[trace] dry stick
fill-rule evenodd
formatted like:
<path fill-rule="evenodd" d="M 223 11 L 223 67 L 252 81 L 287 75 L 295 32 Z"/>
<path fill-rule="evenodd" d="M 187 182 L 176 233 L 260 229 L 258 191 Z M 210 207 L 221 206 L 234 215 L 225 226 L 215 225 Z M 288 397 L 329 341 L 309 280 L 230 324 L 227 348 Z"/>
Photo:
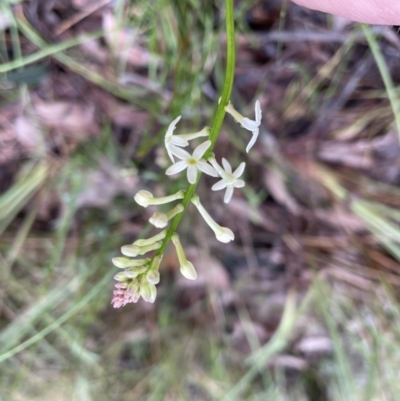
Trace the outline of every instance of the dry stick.
<path fill-rule="evenodd" d="M 79 13 L 74 15 L 70 18 L 63 22 L 55 31 L 55 35 L 57 36 L 64 32 L 71 27 L 102 7 L 108 4 L 112 0 L 101 0 L 99 1 L 89 5 L 88 7 Z"/>

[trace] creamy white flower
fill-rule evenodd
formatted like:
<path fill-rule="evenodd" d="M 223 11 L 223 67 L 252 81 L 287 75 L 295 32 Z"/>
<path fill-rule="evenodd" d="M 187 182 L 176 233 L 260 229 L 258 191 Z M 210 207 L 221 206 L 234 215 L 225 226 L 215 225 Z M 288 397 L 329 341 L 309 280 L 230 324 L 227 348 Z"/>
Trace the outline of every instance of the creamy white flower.
<path fill-rule="evenodd" d="M 151 192 L 144 190 L 140 190 L 134 197 L 135 201 L 140 205 L 144 207 L 146 207 L 150 205 L 158 205 L 167 203 L 172 202 L 179 199 L 183 199 L 186 193 L 182 190 L 179 191 L 175 194 L 163 197 L 159 197 L 157 198 L 153 196 Z"/>
<path fill-rule="evenodd" d="M 174 148 L 174 155 L 183 160 L 181 160 L 175 163 L 167 169 L 166 174 L 171 175 L 175 174 L 187 169 L 187 178 L 189 183 L 192 184 L 196 183 L 197 177 L 197 171 L 201 171 L 205 173 L 214 177 L 218 177 L 218 174 L 212 166 L 210 165 L 202 158 L 204 154 L 211 145 L 211 141 L 208 140 L 196 147 L 192 155 L 182 149 L 178 148 Z"/>
<path fill-rule="evenodd" d="M 232 174 L 232 168 L 229 162 L 224 158 L 222 158 L 223 169 L 213 157 L 210 162 L 220 175 L 222 179 L 212 186 L 211 190 L 216 191 L 221 190 L 226 188 L 224 199 L 224 203 L 229 203 L 231 199 L 233 194 L 234 188 L 241 188 L 245 186 L 245 182 L 238 178 L 244 173 L 245 164 L 243 161 L 236 170 Z"/>
<path fill-rule="evenodd" d="M 153 284 L 158 284 L 160 281 L 160 275 L 159 270 L 160 264 L 162 260 L 162 255 L 158 255 L 153 258 L 153 259 L 150 270 L 147 272 L 146 277 L 147 281 Z"/>
<path fill-rule="evenodd" d="M 177 124 L 181 118 L 179 115 L 176 119 L 171 122 L 167 130 L 165 137 L 165 146 L 168 154 L 172 162 L 174 162 L 174 159 L 172 151 L 174 147 L 178 146 L 179 147 L 184 147 L 189 145 L 188 141 L 178 136 L 173 136 L 173 132 L 175 129 Z"/>
<path fill-rule="evenodd" d="M 126 245 L 121 247 L 121 253 L 126 256 L 131 257 L 135 257 L 139 255 L 143 255 L 149 252 L 154 250 L 158 250 L 161 246 L 163 242 L 155 242 L 155 243 L 144 246 L 130 245 Z"/>
<path fill-rule="evenodd" d="M 142 280 L 140 284 L 140 296 L 147 302 L 154 303 L 154 302 L 156 298 L 157 291 L 155 285 L 146 280 Z"/>
<path fill-rule="evenodd" d="M 195 280 L 197 277 L 197 273 L 192 263 L 189 261 L 187 259 L 180 241 L 179 235 L 175 233 L 172 237 L 172 241 L 175 246 L 180 266 L 180 270 L 182 275 L 186 278 L 190 280 Z"/>
<path fill-rule="evenodd" d="M 116 267 L 121 268 L 136 267 L 141 266 L 146 264 L 151 260 L 149 259 L 131 259 L 123 257 L 114 257 L 113 259 L 112 257 L 112 262 Z"/>
<path fill-rule="evenodd" d="M 191 201 L 196 207 L 206 222 L 209 226 L 214 232 L 216 236 L 217 240 L 218 240 L 224 243 L 227 243 L 234 240 L 234 233 L 229 228 L 218 225 L 209 214 L 201 204 L 198 196 L 194 195 L 191 200 Z"/>
<path fill-rule="evenodd" d="M 164 230 L 154 236 L 147 239 L 140 239 L 134 242 L 132 245 L 135 245 L 140 247 L 150 245 L 158 241 L 160 241 L 164 239 L 166 235 L 166 230 Z"/>
<path fill-rule="evenodd" d="M 156 212 L 150 217 L 149 222 L 158 228 L 163 228 L 167 226 L 169 221 L 170 220 L 178 214 L 182 212 L 183 212 L 184 208 L 182 204 L 178 204 L 175 208 L 166 213 L 158 212 Z"/>
<path fill-rule="evenodd" d="M 250 150 L 256 141 L 259 134 L 259 127 L 261 123 L 262 113 L 259 100 L 255 101 L 255 121 L 245 117 L 235 110 L 231 103 L 225 107 L 226 112 L 232 115 L 236 121 L 240 123 L 242 127 L 252 132 L 252 138 L 248 144 L 246 148 L 246 153 Z"/>
<path fill-rule="evenodd" d="M 189 142 L 187 141 L 200 137 L 209 136 L 209 128 L 207 127 L 203 128 L 201 131 L 189 134 L 173 135 L 173 131 L 175 130 L 177 124 L 180 120 L 182 116 L 178 116 L 175 120 L 173 120 L 169 126 L 165 136 L 165 146 L 168 154 L 170 158 L 173 163 L 175 162 L 174 157 L 175 152 L 177 147 L 183 147 L 188 146 Z"/>

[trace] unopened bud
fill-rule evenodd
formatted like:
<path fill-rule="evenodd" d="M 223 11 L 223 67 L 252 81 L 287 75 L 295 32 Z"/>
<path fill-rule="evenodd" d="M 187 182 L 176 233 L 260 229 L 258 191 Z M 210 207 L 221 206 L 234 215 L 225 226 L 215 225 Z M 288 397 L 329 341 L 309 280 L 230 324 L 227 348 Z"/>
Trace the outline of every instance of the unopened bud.
<path fill-rule="evenodd" d="M 183 199 L 184 197 L 184 191 L 182 190 L 179 191 L 175 194 L 163 197 L 159 197 L 157 198 L 153 196 L 151 192 L 144 190 L 140 190 L 135 196 L 134 198 L 136 202 L 140 205 L 144 207 L 146 207 L 150 205 L 158 205 L 168 203 L 179 199 Z"/>
<path fill-rule="evenodd" d="M 122 247 L 121 248 L 121 253 L 126 256 L 133 257 L 140 255 L 143 255 L 151 251 L 156 250 L 160 248 L 162 244 L 161 242 L 156 242 L 156 243 L 148 245 L 142 247 L 134 245 L 126 245 Z"/>
<path fill-rule="evenodd" d="M 193 280 L 197 279 L 197 274 L 195 269 L 192 263 L 189 261 L 187 259 L 182 246 L 178 235 L 174 234 L 171 239 L 172 239 L 172 241 L 175 246 L 178 258 L 180 265 L 180 270 L 183 276 L 188 279 Z"/>

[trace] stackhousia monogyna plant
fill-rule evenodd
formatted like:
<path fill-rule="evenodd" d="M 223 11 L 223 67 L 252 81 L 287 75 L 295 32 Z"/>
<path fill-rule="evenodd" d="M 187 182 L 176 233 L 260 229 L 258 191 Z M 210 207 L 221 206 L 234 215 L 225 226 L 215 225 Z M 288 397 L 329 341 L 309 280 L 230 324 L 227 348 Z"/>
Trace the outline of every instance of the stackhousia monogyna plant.
<path fill-rule="evenodd" d="M 154 302 L 157 293 L 156 286 L 160 280 L 159 268 L 162 260 L 163 254 L 170 241 L 174 244 L 177 254 L 182 275 L 188 279 L 192 280 L 196 279 L 197 275 L 195 268 L 191 262 L 187 260 L 182 244 L 176 230 L 185 211 L 190 203 L 194 205 L 216 236 L 217 240 L 226 243 L 234 240 L 234 234 L 231 229 L 221 226 L 214 220 L 201 203 L 196 191 L 197 183 L 203 173 L 220 179 L 210 188 L 215 191 L 225 190 L 224 202 L 228 204 L 232 197 L 234 188 L 241 188 L 246 184 L 241 178 L 245 168 L 245 162 L 240 163 L 234 171 L 228 160 L 222 157 L 221 166 L 215 158 L 212 152 L 215 145 L 226 113 L 230 114 L 242 127 L 251 132 L 252 136 L 246 148 L 247 153 L 257 140 L 262 115 L 259 100 L 255 104 L 255 121 L 245 117 L 235 110 L 229 100 L 233 84 L 235 64 L 235 37 L 233 0 L 226 0 L 226 18 L 227 58 L 225 79 L 223 89 L 211 128 L 205 127 L 197 133 L 174 135 L 174 131 L 182 116 L 176 117 L 168 127 L 165 137 L 165 147 L 172 164 L 166 171 L 166 175 L 173 175 L 186 170 L 188 186 L 174 194 L 163 197 L 154 197 L 151 192 L 144 190 L 139 191 L 134 198 L 137 203 L 143 207 L 178 202 L 168 213 L 155 212 L 150 218 L 150 223 L 163 230 L 151 238 L 138 240 L 133 243 L 122 247 L 121 251 L 124 256 L 112 258 L 113 264 L 122 270 L 113 277 L 116 281 L 112 303 L 114 307 L 118 308 L 129 303 L 136 303 L 141 296 L 146 302 Z M 189 146 L 191 140 L 204 137 L 205 141 L 196 147 L 191 153 L 184 149 Z M 154 255 L 148 258 L 142 257 L 150 252 Z"/>

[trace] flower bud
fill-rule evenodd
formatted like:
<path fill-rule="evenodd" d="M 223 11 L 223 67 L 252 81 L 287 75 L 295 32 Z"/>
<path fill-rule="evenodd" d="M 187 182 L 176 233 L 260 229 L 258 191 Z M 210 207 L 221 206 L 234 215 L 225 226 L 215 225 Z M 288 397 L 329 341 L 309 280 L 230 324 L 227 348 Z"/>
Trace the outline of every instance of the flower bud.
<path fill-rule="evenodd" d="M 229 228 L 220 226 L 216 223 L 205 209 L 200 202 L 198 195 L 194 195 L 191 201 L 196 207 L 206 222 L 209 226 L 214 232 L 216 236 L 217 240 L 222 242 L 227 243 L 234 240 L 234 233 Z"/>
<path fill-rule="evenodd" d="M 145 280 L 143 280 L 140 285 L 140 295 L 146 302 L 150 302 L 152 303 L 155 301 L 157 292 L 155 285 Z"/>
<path fill-rule="evenodd" d="M 134 198 L 136 202 L 140 205 L 144 207 L 146 207 L 150 205 L 158 205 L 168 203 L 179 199 L 183 199 L 185 194 L 183 190 L 178 191 L 176 194 L 170 195 L 168 196 L 155 198 L 149 191 L 144 190 L 140 190 L 135 196 Z"/>
<path fill-rule="evenodd" d="M 114 257 L 113 259 L 112 257 L 112 262 L 116 267 L 121 268 L 126 268 L 130 267 L 141 266 L 149 262 L 151 260 L 149 259 L 131 259 L 123 257 Z"/>
<path fill-rule="evenodd" d="M 197 279 L 197 274 L 195 269 L 193 265 L 190 261 L 188 261 L 185 254 L 178 235 L 174 234 L 171 238 L 172 241 L 175 246 L 178 258 L 180 265 L 180 270 L 183 276 L 188 279 L 193 280 Z"/>
<path fill-rule="evenodd" d="M 158 241 L 160 241 L 164 239 L 166 235 L 166 230 L 164 230 L 152 237 L 147 239 L 140 239 L 134 242 L 133 245 L 140 246 L 145 246 L 150 245 Z"/>
<path fill-rule="evenodd" d="M 151 224 L 158 228 L 162 228 L 166 227 L 169 221 L 170 220 L 178 214 L 184 211 L 184 207 L 182 204 L 175 205 L 177 206 L 165 214 L 160 212 L 156 212 L 151 216 L 149 220 Z"/>
<path fill-rule="evenodd" d="M 121 272 L 117 273 L 114 277 L 115 280 L 121 282 L 127 281 L 128 279 L 128 278 L 125 274 L 124 272 Z"/>
<path fill-rule="evenodd" d="M 181 264 L 180 269 L 182 275 L 186 278 L 190 280 L 195 280 L 197 277 L 197 273 L 193 265 L 190 261 L 186 261 L 186 263 Z"/>
<path fill-rule="evenodd" d="M 133 296 L 138 293 L 139 293 L 139 282 L 137 281 L 132 281 L 128 286 L 126 290 L 127 295 L 132 297 Z"/>
<path fill-rule="evenodd" d="M 151 224 L 158 228 L 165 228 L 168 224 L 168 216 L 165 214 L 161 212 L 156 212 L 150 217 L 149 221 Z"/>
<path fill-rule="evenodd" d="M 160 281 L 160 275 L 159 271 L 155 270 L 149 270 L 146 276 L 147 281 L 153 284 L 158 284 Z"/>
<path fill-rule="evenodd" d="M 144 207 L 146 207 L 150 204 L 148 203 L 153 197 L 153 196 L 151 192 L 145 190 L 141 190 L 134 196 L 134 200 L 140 205 Z"/>
<path fill-rule="evenodd" d="M 218 230 L 215 232 L 217 240 L 224 243 L 229 243 L 229 242 L 234 240 L 234 234 L 231 229 L 230 229 L 226 227 L 221 227 L 220 225 L 219 230 Z"/>
<path fill-rule="evenodd" d="M 142 247 L 135 245 L 126 245 L 121 248 L 121 253 L 126 256 L 133 257 L 140 255 L 143 255 L 148 252 L 159 249 L 161 247 L 162 243 L 160 242 L 156 242 L 156 243 L 148 245 Z"/>
<path fill-rule="evenodd" d="M 131 267 L 124 270 L 124 274 L 128 277 L 131 278 L 135 278 L 139 275 L 145 272 L 148 268 L 146 265 L 142 265 L 144 266 L 135 267 Z"/>

